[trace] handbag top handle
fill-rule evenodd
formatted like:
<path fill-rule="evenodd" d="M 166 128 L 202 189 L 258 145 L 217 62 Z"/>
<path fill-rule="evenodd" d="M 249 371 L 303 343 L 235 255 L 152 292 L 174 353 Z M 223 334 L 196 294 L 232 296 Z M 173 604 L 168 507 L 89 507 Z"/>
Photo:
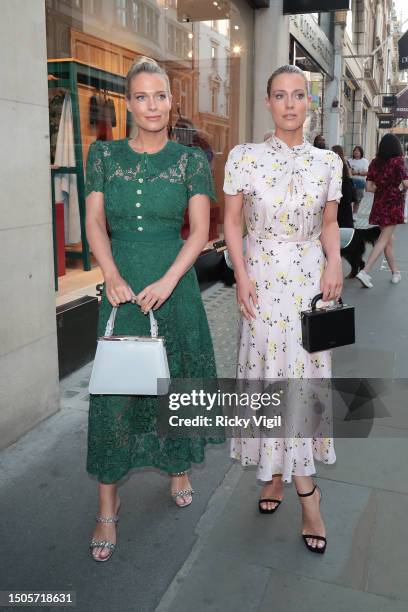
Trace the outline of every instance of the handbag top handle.
<path fill-rule="evenodd" d="M 323 295 L 323 293 L 318 293 L 320 294 L 315 295 L 312 300 L 311 303 L 311 308 L 312 310 L 316 310 L 316 306 L 318 301 L 322 299 Z M 338 300 L 338 304 L 341 306 L 343 306 L 343 302 L 341 296 L 339 296 Z"/>
<path fill-rule="evenodd" d="M 114 325 L 118 307 L 113 307 L 105 329 L 105 337 L 109 337 L 113 335 Z M 152 338 L 157 338 L 158 334 L 158 325 L 156 320 L 153 314 L 152 310 L 149 311 L 150 325 L 150 334 Z"/>

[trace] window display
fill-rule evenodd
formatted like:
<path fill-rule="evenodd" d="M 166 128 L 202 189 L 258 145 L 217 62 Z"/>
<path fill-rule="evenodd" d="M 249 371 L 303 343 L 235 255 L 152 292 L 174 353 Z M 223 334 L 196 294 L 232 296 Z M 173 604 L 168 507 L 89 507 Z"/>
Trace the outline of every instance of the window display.
<path fill-rule="evenodd" d="M 70 91 L 73 107 L 78 111 L 78 128 L 74 134 L 75 150 L 84 168 L 90 144 L 96 140 L 113 140 L 131 136 L 133 129 L 118 80 L 124 77 L 132 64 L 142 55 L 151 57 L 160 63 L 169 74 L 173 99 L 169 130 L 171 138 L 189 146 L 198 146 L 205 152 L 213 173 L 217 200 L 213 205 L 210 235 L 212 240 L 222 237 L 221 221 L 223 209 L 223 172 L 228 152 L 235 144 L 249 137 L 248 130 L 252 101 L 246 85 L 251 64 L 249 52 L 252 48 L 253 24 L 251 7 L 244 1 L 215 3 L 168 0 L 73 0 L 47 0 L 47 52 L 50 64 L 54 66 L 56 61 L 72 61 L 78 74 L 76 95 L 72 93 L 72 81 L 66 83 L 67 87 L 53 87 L 52 80 L 60 76 L 49 70 L 51 159 L 55 164 L 55 148 L 60 126 L 62 105 L 66 91 Z M 76 249 L 74 240 L 68 239 L 66 230 L 67 239 L 77 253 L 83 250 L 84 236 Z M 83 215 L 85 207 L 79 192 L 78 214 Z M 188 223 L 186 218 L 184 237 L 188 232 Z"/>

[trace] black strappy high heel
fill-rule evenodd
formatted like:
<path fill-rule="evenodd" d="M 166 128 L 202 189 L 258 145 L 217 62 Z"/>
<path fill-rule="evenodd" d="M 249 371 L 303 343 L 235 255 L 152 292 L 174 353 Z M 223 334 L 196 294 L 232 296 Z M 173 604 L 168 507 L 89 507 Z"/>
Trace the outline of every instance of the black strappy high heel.
<path fill-rule="evenodd" d="M 302 534 L 302 537 L 306 546 L 311 552 L 323 554 L 325 552 L 327 544 L 327 537 L 321 536 L 314 534 Z M 320 488 L 315 483 L 313 490 L 310 492 L 302 494 L 298 492 L 297 493 L 299 497 L 305 497 L 313 495 L 316 488 L 319 490 L 320 496 L 319 503 L 319 507 L 322 497 L 322 492 Z M 306 539 L 311 539 L 311 538 L 322 541 L 324 541 L 324 546 L 320 547 L 316 546 L 316 547 L 311 546 Z"/>
<path fill-rule="evenodd" d="M 258 504 L 259 512 L 262 514 L 273 514 L 278 508 L 281 503 L 282 500 L 275 499 L 269 498 L 263 498 L 258 500 Z M 270 509 L 266 508 L 262 508 L 261 504 L 266 503 L 268 502 L 278 503 L 277 504 L 274 508 Z"/>

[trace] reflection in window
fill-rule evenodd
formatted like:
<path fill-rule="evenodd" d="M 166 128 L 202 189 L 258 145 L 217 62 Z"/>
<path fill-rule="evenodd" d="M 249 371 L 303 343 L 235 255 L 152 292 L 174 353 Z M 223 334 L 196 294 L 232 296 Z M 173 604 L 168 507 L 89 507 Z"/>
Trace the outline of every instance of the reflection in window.
<path fill-rule="evenodd" d="M 127 23 L 126 14 L 126 6 L 127 0 L 116 0 L 116 19 L 118 24 L 123 27 L 126 27 Z"/>
<path fill-rule="evenodd" d="M 136 0 L 132 0 L 131 7 L 131 21 L 132 29 L 137 32 L 141 31 L 140 30 L 140 19 L 139 2 Z"/>
<path fill-rule="evenodd" d="M 174 55 L 186 59 L 191 57 L 190 50 L 190 40 L 188 34 L 185 30 L 178 27 L 168 22 L 167 27 L 167 43 L 168 51 Z"/>
<path fill-rule="evenodd" d="M 218 45 L 213 43 L 211 46 L 211 62 L 212 68 L 215 72 L 218 68 Z"/>
<path fill-rule="evenodd" d="M 216 114 L 217 113 L 218 101 L 218 91 L 217 87 L 213 86 L 212 91 L 212 113 Z"/>

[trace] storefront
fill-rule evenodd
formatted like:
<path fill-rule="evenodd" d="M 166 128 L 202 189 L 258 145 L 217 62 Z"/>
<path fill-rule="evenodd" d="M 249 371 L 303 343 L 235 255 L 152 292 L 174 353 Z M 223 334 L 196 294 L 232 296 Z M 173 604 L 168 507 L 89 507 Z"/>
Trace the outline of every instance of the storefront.
<path fill-rule="evenodd" d="M 166 68 L 170 78 L 173 100 L 170 124 L 171 137 L 188 146 L 199 146 L 204 150 L 212 168 L 216 187 L 217 203 L 212 204 L 210 240 L 222 237 L 223 191 L 223 170 L 229 150 L 236 144 L 250 137 L 252 106 L 251 94 L 253 34 L 253 13 L 257 3 L 242 0 L 213 2 L 184 0 L 46 0 L 47 45 L 51 148 L 51 160 L 53 171 L 56 266 L 59 271 L 57 303 L 65 302 L 76 290 L 78 295 L 102 279 L 86 243 L 85 226 L 84 170 L 90 144 L 95 140 L 121 139 L 133 135 L 131 116 L 127 113 L 124 96 L 124 78 L 135 59 L 143 55 L 154 58 Z M 72 167 L 70 174 L 65 174 L 57 167 Z M 187 217 L 183 234 L 189 233 Z"/>
<path fill-rule="evenodd" d="M 311 97 L 311 109 L 305 127 L 305 136 L 312 143 L 316 135 L 324 133 L 326 128 L 324 121 L 324 95 L 327 78 L 332 79 L 334 66 L 334 52 L 333 45 L 319 25 L 319 16 L 316 12 L 309 14 L 302 14 L 290 15 L 289 20 L 290 43 L 289 54 L 289 62 L 296 65 L 304 71 L 308 79 Z"/>

